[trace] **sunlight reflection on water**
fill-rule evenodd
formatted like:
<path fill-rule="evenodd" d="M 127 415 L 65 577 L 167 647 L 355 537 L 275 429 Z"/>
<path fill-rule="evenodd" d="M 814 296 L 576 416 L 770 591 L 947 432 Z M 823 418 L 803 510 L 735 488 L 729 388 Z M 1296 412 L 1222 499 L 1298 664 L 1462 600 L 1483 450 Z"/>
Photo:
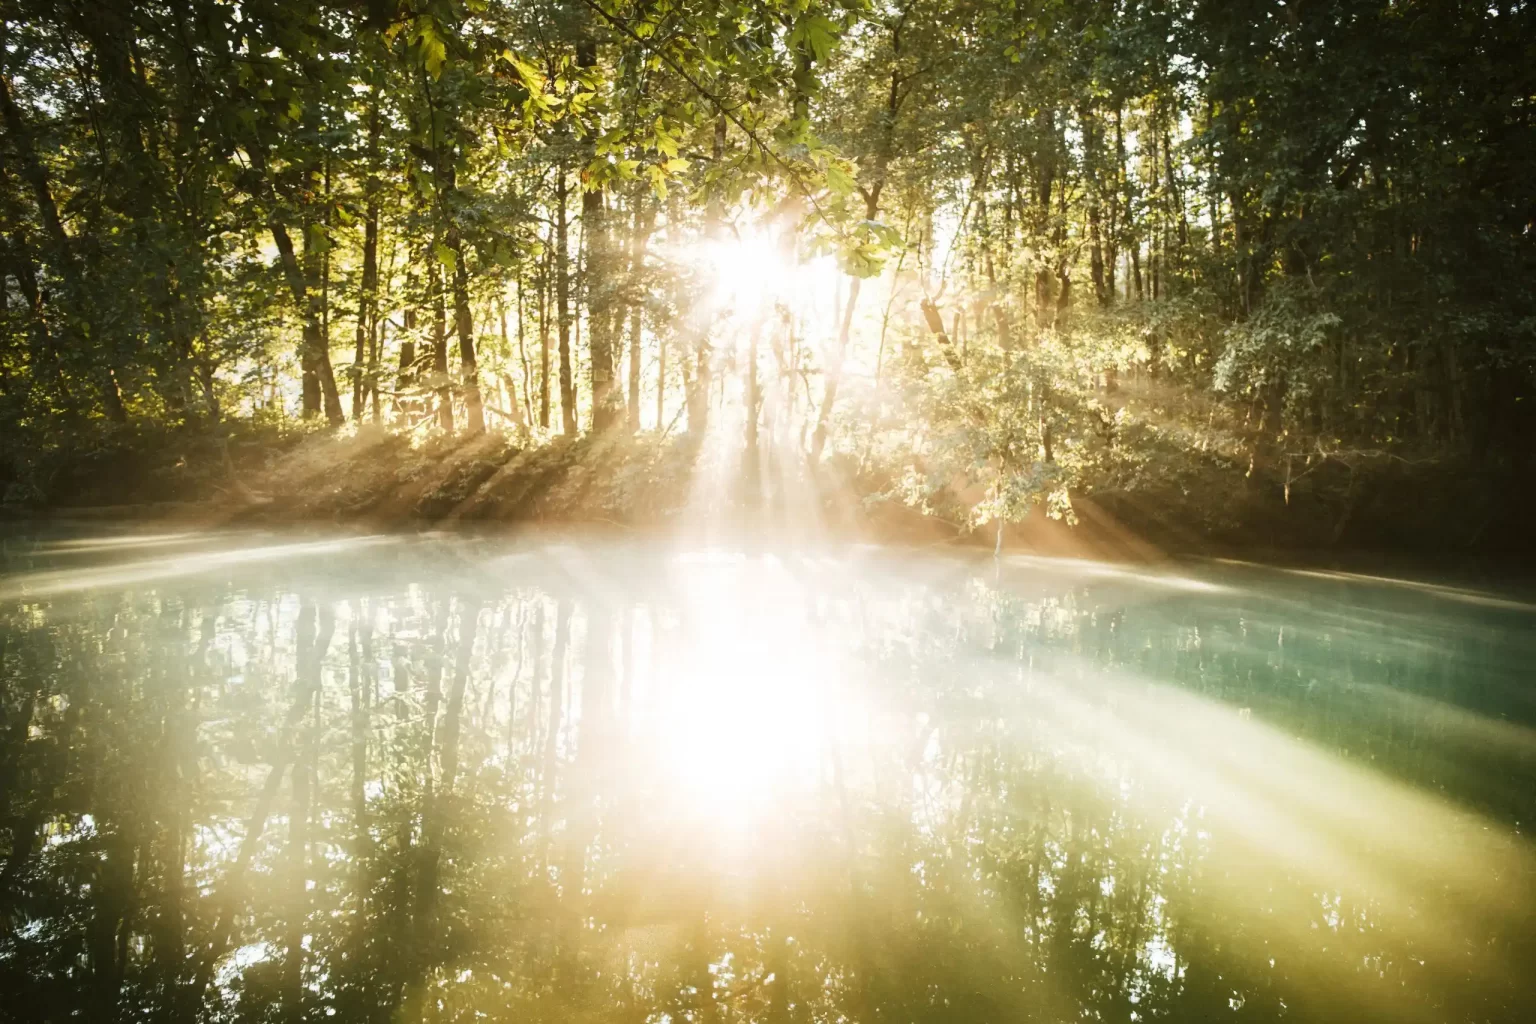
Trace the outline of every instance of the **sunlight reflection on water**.
<path fill-rule="evenodd" d="M 0 587 L 0 706 L 26 729 L 0 729 L 0 764 L 23 766 L 1 798 L 12 844 L 0 893 L 25 918 L 0 945 L 0 981 L 18 991 L 75 977 L 57 955 L 109 919 L 125 941 L 118 999 L 152 1017 L 192 992 L 213 1020 L 290 1006 L 362 1021 L 438 994 L 444 1015 L 727 1020 L 992 1018 L 1221 1019 L 1238 1011 L 1249 1020 L 1438 1019 L 1446 1006 L 1480 1020 L 1524 1020 L 1536 1001 L 1524 964 L 1535 954 L 1536 864 L 1526 835 L 1536 806 L 1536 706 L 1525 685 L 1536 646 L 1521 599 L 1495 593 L 1474 605 L 1397 582 L 1204 565 L 1157 569 L 1010 556 L 1001 561 L 894 551 L 680 552 L 629 543 L 265 538 L 232 546 L 210 539 L 153 567 L 126 543 L 15 547 Z M 33 851 L 13 838 L 33 820 L 47 840 Z M 78 985 L 77 1006 L 88 1015 L 100 989 Z"/>

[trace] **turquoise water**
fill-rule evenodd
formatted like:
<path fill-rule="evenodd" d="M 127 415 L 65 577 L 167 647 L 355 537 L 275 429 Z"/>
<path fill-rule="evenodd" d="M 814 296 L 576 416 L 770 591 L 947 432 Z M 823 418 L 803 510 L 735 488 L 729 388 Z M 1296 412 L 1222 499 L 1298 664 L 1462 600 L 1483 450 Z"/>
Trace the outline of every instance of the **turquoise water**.
<path fill-rule="evenodd" d="M 6 538 L 0 596 L 0 1020 L 1037 1021 L 1530 1021 L 1536 1012 L 1536 605 L 1522 587 L 1472 587 L 1211 562 L 1151 567 L 864 548 L 696 551 L 615 538 L 491 539 L 57 533 Z"/>

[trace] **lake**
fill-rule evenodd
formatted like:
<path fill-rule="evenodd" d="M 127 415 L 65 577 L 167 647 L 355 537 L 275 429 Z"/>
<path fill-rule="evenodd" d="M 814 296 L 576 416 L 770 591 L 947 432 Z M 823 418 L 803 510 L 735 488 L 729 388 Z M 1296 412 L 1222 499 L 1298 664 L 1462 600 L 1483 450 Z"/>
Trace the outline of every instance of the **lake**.
<path fill-rule="evenodd" d="M 1530 589 L 1215 562 L 1142 566 L 869 547 L 692 550 L 617 536 L 377 537 L 313 534 L 84 534 L 57 531 L 8 534 L 0 579 L 0 1020 L 679 1021 L 1531 1021 L 1536 1015 L 1536 608 Z"/>

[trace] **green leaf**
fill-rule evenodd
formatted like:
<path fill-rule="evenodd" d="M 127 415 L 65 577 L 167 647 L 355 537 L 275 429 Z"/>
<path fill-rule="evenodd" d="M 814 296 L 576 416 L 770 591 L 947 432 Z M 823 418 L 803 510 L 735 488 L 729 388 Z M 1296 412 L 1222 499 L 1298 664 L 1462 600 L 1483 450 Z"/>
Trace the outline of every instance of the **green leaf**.
<path fill-rule="evenodd" d="M 434 254 L 439 264 L 450 274 L 456 271 L 457 264 L 456 255 L 452 249 L 444 243 L 439 242 L 434 245 Z"/>
<path fill-rule="evenodd" d="M 804 14 L 797 20 L 789 36 L 789 44 L 793 47 L 803 47 L 809 50 L 814 60 L 818 62 L 825 61 L 830 54 L 835 41 L 840 32 L 839 26 L 823 16 L 815 14 Z"/>
<path fill-rule="evenodd" d="M 854 180 L 836 161 L 828 163 L 825 173 L 828 188 L 836 195 L 840 197 L 845 197 L 853 192 Z"/>
<path fill-rule="evenodd" d="M 505 49 L 500 56 L 511 64 L 519 80 L 531 93 L 543 93 L 545 85 L 545 79 L 538 69 L 521 58 L 510 49 Z"/>
<path fill-rule="evenodd" d="M 421 15 L 417 20 L 413 38 L 420 50 L 425 68 L 434 80 L 438 78 L 446 61 L 447 49 L 445 40 L 435 19 L 429 15 Z"/>

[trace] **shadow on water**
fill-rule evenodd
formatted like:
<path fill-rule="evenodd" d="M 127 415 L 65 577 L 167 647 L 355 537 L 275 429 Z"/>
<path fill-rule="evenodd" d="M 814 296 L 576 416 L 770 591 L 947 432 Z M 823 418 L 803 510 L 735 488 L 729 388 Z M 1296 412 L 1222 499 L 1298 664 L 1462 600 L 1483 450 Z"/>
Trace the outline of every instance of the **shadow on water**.
<path fill-rule="evenodd" d="M 1151 569 L 1031 558 L 979 559 L 866 548 L 775 553 L 680 552 L 635 542 L 193 536 L 8 539 L 0 609 L 0 1019 L 692 1021 L 1525 1021 L 1536 1015 L 1536 856 L 1527 837 L 1536 809 L 1536 712 L 1529 687 L 1536 617 L 1516 595 L 1219 565 Z"/>

